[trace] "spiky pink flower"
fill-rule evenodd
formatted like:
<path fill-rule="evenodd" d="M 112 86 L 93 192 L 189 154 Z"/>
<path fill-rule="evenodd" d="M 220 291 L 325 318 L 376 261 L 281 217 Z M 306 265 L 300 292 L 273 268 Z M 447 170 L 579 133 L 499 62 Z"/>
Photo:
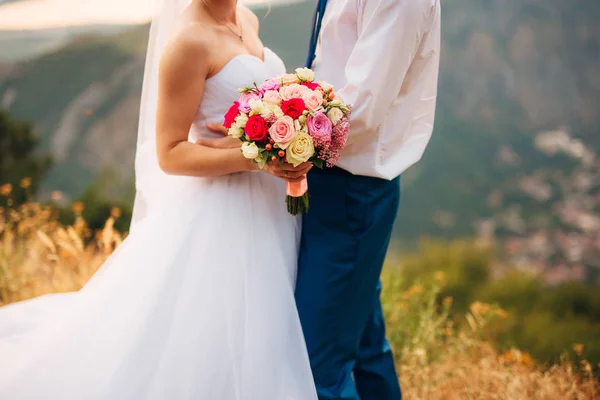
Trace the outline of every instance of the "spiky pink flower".
<path fill-rule="evenodd" d="M 339 159 L 341 151 L 345 146 L 348 138 L 349 126 L 349 118 L 346 116 L 337 124 L 333 127 L 332 138 L 331 143 L 329 147 L 326 161 L 327 167 L 332 167 L 336 164 Z"/>

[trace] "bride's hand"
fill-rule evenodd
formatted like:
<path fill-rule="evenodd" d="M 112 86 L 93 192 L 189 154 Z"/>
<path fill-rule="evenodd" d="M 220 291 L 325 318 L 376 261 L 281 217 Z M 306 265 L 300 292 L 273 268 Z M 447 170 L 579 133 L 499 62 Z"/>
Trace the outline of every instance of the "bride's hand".
<path fill-rule="evenodd" d="M 208 122 L 206 125 L 207 128 L 211 131 L 216 133 L 220 133 L 224 135 L 227 135 L 228 133 L 228 129 L 224 127 L 224 125 L 220 123 L 214 123 Z"/>
<path fill-rule="evenodd" d="M 265 164 L 262 170 L 263 171 L 277 177 L 282 179 L 288 182 L 300 182 L 313 166 L 313 164 L 308 162 L 301 164 L 297 167 L 293 167 L 293 165 L 285 162 L 281 167 L 278 163 L 274 162 Z"/>
<path fill-rule="evenodd" d="M 212 140 L 199 139 L 201 140 L 196 141 L 196 144 L 211 148 L 220 149 L 231 149 L 240 148 L 242 143 L 239 139 L 230 136 Z"/>
<path fill-rule="evenodd" d="M 205 125 L 209 130 L 216 133 L 221 133 L 225 137 L 214 140 L 204 140 L 202 139 L 197 141 L 196 144 L 212 148 L 225 149 L 240 148 L 242 143 L 239 139 L 234 138 L 228 135 L 228 130 L 220 123 L 213 123 L 209 122 Z"/>

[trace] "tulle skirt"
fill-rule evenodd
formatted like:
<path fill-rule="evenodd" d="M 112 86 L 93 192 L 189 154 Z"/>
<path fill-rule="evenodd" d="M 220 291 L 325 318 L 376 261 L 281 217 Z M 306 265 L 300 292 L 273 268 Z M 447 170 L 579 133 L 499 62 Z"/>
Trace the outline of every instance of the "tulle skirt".
<path fill-rule="evenodd" d="M 170 188 L 160 209 L 139 223 L 129 236 L 85 287 L 79 292 L 46 296 L 0 308 L 0 400 L 36 399 L 67 400 L 100 399 L 307 400 L 316 398 L 309 362 L 293 297 L 299 235 L 299 220 L 286 214 L 283 184 L 264 173 L 241 173 L 219 178 L 181 180 L 176 190 Z"/>

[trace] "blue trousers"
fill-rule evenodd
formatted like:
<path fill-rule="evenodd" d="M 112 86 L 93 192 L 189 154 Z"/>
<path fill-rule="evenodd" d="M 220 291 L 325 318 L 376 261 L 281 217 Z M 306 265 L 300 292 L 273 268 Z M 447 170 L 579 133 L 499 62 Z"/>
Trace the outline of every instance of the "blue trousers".
<path fill-rule="evenodd" d="M 391 235 L 399 204 L 400 192 L 400 178 L 391 181 L 354 175 L 338 168 L 323 170 L 316 170 L 309 172 L 310 210 L 303 218 L 303 228 L 299 260 L 296 300 L 320 400 L 401 400 L 401 394 L 391 350 L 385 337 L 385 325 L 379 298 L 380 288 L 379 278 Z"/>

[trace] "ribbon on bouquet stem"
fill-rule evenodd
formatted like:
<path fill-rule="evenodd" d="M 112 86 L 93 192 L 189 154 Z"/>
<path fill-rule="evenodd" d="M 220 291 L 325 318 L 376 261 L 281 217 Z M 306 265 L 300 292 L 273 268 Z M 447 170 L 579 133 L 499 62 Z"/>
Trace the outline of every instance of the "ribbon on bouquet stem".
<path fill-rule="evenodd" d="M 287 208 L 289 213 L 295 216 L 296 215 L 302 214 L 308 211 L 309 207 L 308 184 L 306 175 L 304 175 L 301 181 L 297 182 L 288 182 L 286 185 L 286 190 L 287 194 L 286 199 Z"/>
<path fill-rule="evenodd" d="M 306 175 L 304 175 L 302 180 L 298 182 L 286 182 L 286 194 L 291 197 L 295 197 L 297 198 L 302 196 L 307 193 L 308 189 L 308 184 Z"/>

